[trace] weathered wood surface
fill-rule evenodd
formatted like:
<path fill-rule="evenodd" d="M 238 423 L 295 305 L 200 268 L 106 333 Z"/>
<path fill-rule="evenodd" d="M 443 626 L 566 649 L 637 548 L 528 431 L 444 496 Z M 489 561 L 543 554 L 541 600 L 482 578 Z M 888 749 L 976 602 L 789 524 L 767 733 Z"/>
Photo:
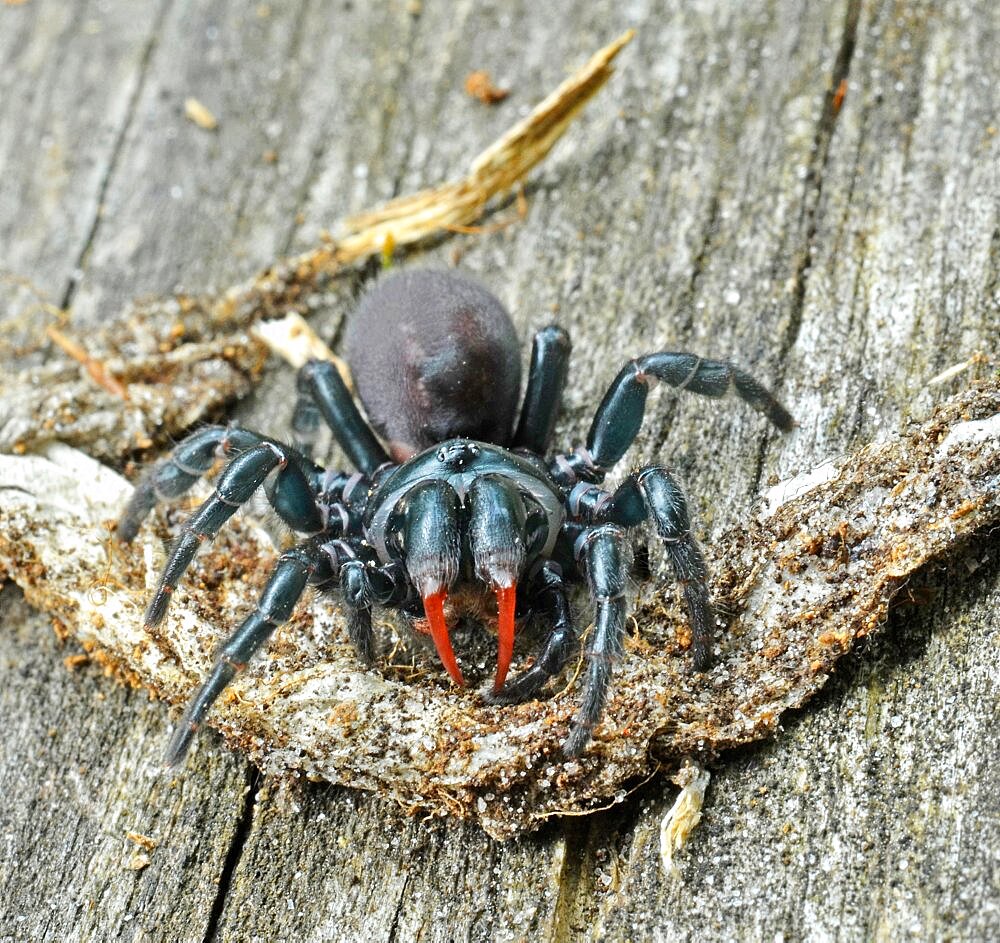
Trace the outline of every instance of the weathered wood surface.
<path fill-rule="evenodd" d="M 274 4 L 250 15 L 246 5 L 193 2 L 61 4 L 53 0 L 0 9 L 0 265 L 73 310 L 70 326 L 81 336 L 137 294 L 229 284 L 281 253 L 307 245 L 332 218 L 447 177 L 597 47 L 631 24 L 640 30 L 615 79 L 534 180 L 527 219 L 502 233 L 447 240 L 428 257 L 447 263 L 455 253 L 508 303 L 524 336 L 554 317 L 574 332 L 576 375 L 558 435 L 577 439 L 623 354 L 671 346 L 741 358 L 772 383 L 802 421 L 794 436 L 780 441 L 739 408 L 661 397 L 632 458 L 667 456 L 687 484 L 708 540 L 771 479 L 850 449 L 918 414 L 970 377 L 928 388 L 928 379 L 979 350 L 996 360 L 1000 296 L 1000 13 L 992 2 L 861 3 L 547 4 Z M 999 567 L 996 537 L 983 539 L 946 570 L 929 574 L 866 652 L 851 657 L 826 692 L 768 744 L 733 755 L 715 771 L 703 820 L 673 879 L 660 871 L 657 832 L 675 787 L 655 780 L 610 813 L 553 823 L 534 836 L 500 846 L 473 826 L 407 819 L 380 801 L 345 789 L 305 786 L 292 809 L 240 759 L 207 741 L 175 780 L 157 772 L 167 721 L 164 710 L 85 667 L 70 674 L 46 621 L 9 589 L 0 594 L 0 878 L 0 940 L 541 939 L 991 939 L 1000 934 L 1000 774 L 996 773 Z M 291 373 L 276 363 L 237 415 L 267 426 L 288 404 Z M 463 76 L 481 67 L 515 91 L 490 110 L 463 95 Z M 183 118 L 186 96 L 197 95 L 221 120 L 215 134 Z M 131 871 L 130 829 L 157 839 L 147 868 Z M 29 295 L 4 284 L 6 319 L 24 311 Z M 334 338 L 343 310 L 326 312 L 321 324 Z"/>

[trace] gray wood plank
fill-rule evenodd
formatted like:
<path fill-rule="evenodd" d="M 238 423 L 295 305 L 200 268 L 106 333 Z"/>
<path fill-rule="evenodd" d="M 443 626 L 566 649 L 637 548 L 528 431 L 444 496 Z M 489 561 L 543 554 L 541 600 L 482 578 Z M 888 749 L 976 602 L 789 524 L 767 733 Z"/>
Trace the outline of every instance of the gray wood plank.
<path fill-rule="evenodd" d="M 574 332 L 576 371 L 558 437 L 579 441 L 603 388 L 625 355 L 665 347 L 740 358 L 780 390 L 803 424 L 791 438 L 777 439 L 739 407 L 660 395 L 630 461 L 668 460 L 686 482 L 706 540 L 732 520 L 768 478 L 851 448 L 919 412 L 956 385 L 926 388 L 933 374 L 979 349 L 996 358 L 998 261 L 997 13 L 992 4 L 834 4 L 811 10 L 791 2 L 638 6 L 594 5 L 466 3 L 421 5 L 274 4 L 258 22 L 241 5 L 170 4 L 151 44 L 135 22 L 105 21 L 107 74 L 131 76 L 132 119 L 120 80 L 99 85 L 119 115 L 95 156 L 100 170 L 66 186 L 81 221 L 75 242 L 18 241 L 0 265 L 47 272 L 56 291 L 92 238 L 73 312 L 76 325 L 96 322 L 134 294 L 227 283 L 290 246 L 303 246 L 344 210 L 447 177 L 591 51 L 628 24 L 640 29 L 612 85 L 530 186 L 528 219 L 501 233 L 446 241 L 424 260 L 448 264 L 456 253 L 509 303 L 523 336 L 554 318 Z M 790 720 L 776 741 L 726 759 L 715 772 L 703 821 L 672 879 L 659 869 L 657 829 L 675 790 L 656 780 L 612 812 L 553 824 L 534 836 L 500 846 L 469 825 L 409 819 L 371 796 L 317 785 L 282 791 L 209 742 L 173 786 L 152 776 L 167 723 L 163 709 L 102 679 L 94 668 L 66 673 L 45 623 L 8 590 L 0 598 L 0 708 L 10 721 L 2 736 L 0 833 L 8 856 L 0 939 L 554 939 L 742 939 L 991 938 L 999 932 L 997 777 L 985 760 L 996 752 L 998 569 L 995 538 L 927 580 L 868 651 L 852 657 L 818 703 Z M 13 8 L 33 42 L 0 30 L 4 62 L 14 49 L 59 50 L 66 76 L 85 66 L 87 45 L 59 20 L 33 20 L 50 6 Z M 7 151 L 25 197 L 0 199 L 0 242 L 44 191 L 44 170 Z M 289 401 L 290 372 L 275 368 L 238 414 L 268 427 Z M 464 97 L 460 83 L 472 68 L 488 68 L 513 96 L 492 110 Z M 218 133 L 201 131 L 181 116 L 186 95 L 197 95 L 221 118 Z M 128 872 L 131 827 L 160 840 L 145 871 Z M 0 120 L 15 128 L 30 110 L 4 94 Z M 96 189 L 104 192 L 105 214 L 90 236 Z M 321 323 L 333 333 L 343 311 L 329 311 Z M 833 98 L 841 76 L 849 83 L 840 109 Z"/>
<path fill-rule="evenodd" d="M 121 112 L 114 127 L 91 145 L 92 175 L 66 183 L 66 210 L 81 217 L 78 240 L 54 252 L 52 219 L 37 220 L 37 232 L 22 230 L 29 208 L 53 203 L 47 165 L 33 164 L 11 146 L 9 157 L 19 175 L 0 203 L 7 237 L 1 267 L 29 278 L 54 298 L 72 300 L 74 330 L 107 319 L 137 293 L 170 291 L 182 270 L 196 288 L 230 282 L 284 251 L 297 225 L 297 208 L 312 178 L 309 169 L 325 145 L 329 114 L 351 113 L 357 132 L 334 143 L 365 161 L 380 147 L 377 121 L 369 138 L 361 134 L 374 85 L 384 99 L 391 96 L 395 72 L 381 65 L 395 55 L 394 37 L 370 17 L 339 15 L 344 31 L 320 29 L 332 10 L 287 7 L 244 21 L 245 7 L 206 3 L 169 5 L 154 25 L 105 4 L 83 25 L 40 5 L 1 12 L 7 23 L 19 16 L 20 32 L 4 32 L 4 62 L 54 71 L 52 79 L 22 72 L 24 87 L 56 85 L 51 111 L 38 110 L 38 137 L 66 110 L 75 121 L 59 146 L 87 145 L 89 125 L 114 105 Z M 22 681 L 26 638 L 52 641 L 45 622 L 7 592 L 3 623 L 23 627 L 18 636 L 3 635 L 5 671 L 18 682 L 4 684 L 6 714 L 19 720 L 4 733 L 4 795 L 20 797 L 2 816 L 7 848 L 1 882 L 13 898 L 0 915 L 0 938 L 35 939 L 201 939 L 212 930 L 215 905 L 236 834 L 249 820 L 246 796 L 252 770 L 238 757 L 214 755 L 204 776 L 170 788 L 153 775 L 163 743 L 144 725 L 152 720 L 162 735 L 163 710 L 152 706 L 137 716 L 136 699 L 116 690 L 109 717 L 94 722 L 93 700 L 103 699 L 107 680 L 65 672 L 58 654 L 33 652 L 36 676 Z M 371 83 L 354 84 L 360 71 L 349 54 L 373 23 L 388 49 L 374 59 Z M 205 132 L 183 117 L 183 100 L 190 94 L 204 101 L 221 120 L 218 132 Z M 126 869 L 136 847 L 123 834 L 132 827 L 160 841 L 144 872 Z M 41 744 L 50 755 L 62 743 L 54 777 L 25 761 Z M 113 773 L 82 786 L 80 769 L 100 769 L 115 755 Z M 126 732 L 134 726 L 135 741 L 146 749 L 142 763 L 130 752 L 120 755 Z M 87 729 L 88 737 L 51 740 L 48 729 Z M 75 795 L 89 787 L 95 791 L 83 814 Z M 409 14 L 388 7 L 385 14 L 407 28 Z M 38 796 L 52 803 L 38 832 Z M 10 109 L 8 129 L 33 116 Z M 342 215 L 340 190 L 332 191 L 333 215 Z M 4 103 L 33 99 L 16 88 Z M 350 172 L 336 175 L 344 189 L 354 185 Z M 135 781 L 130 787 L 121 767 L 132 763 Z M 18 315 L 22 299 L 13 298 L 6 316 Z M 107 37 L 97 49 L 79 35 Z M 59 702 L 58 710 L 41 710 L 47 696 Z M 299 86 L 307 79 L 315 85 L 308 95 Z M 50 721 L 41 733 L 35 714 Z"/>
<path fill-rule="evenodd" d="M 81 325 L 109 316 L 134 296 L 223 287 L 248 276 L 287 251 L 306 192 L 314 185 L 319 159 L 328 152 L 337 169 L 324 189 L 324 205 L 316 210 L 325 225 L 345 213 L 355 182 L 349 170 L 380 152 L 379 110 L 371 104 L 390 95 L 397 77 L 393 56 L 411 21 L 401 6 L 377 5 L 368 10 L 302 2 L 257 6 L 268 15 L 249 14 L 245 4 L 201 2 L 174 5 L 165 17 L 136 108 L 137 116 L 123 142 L 117 172 L 108 184 L 101 227 L 94 240 L 90 264 L 73 304 L 73 323 Z M 184 101 L 193 95 L 219 120 L 216 131 L 206 131 L 185 117 Z M 367 43 L 370 59 L 353 51 Z"/>
<path fill-rule="evenodd" d="M 41 298 L 54 305 L 63 305 L 70 298 L 99 219 L 108 178 L 133 117 L 147 62 L 155 46 L 163 4 L 81 3 L 42 2 L 0 9 L 0 190 L 0 311 L 5 322 L 4 342 L 38 345 L 39 324 L 45 321 L 33 307 Z M 12 329 L 9 320 L 26 313 Z M 21 279 L 30 283 L 31 289 L 23 289 Z"/>
<path fill-rule="evenodd" d="M 26 606 L 16 589 L 0 593 L 0 660 L 4 681 L 0 688 L 0 709 L 5 720 L 0 768 L 0 789 L 6 800 L 0 820 L 0 884 L 5 892 L 0 911 L 0 940 L 202 939 L 217 892 L 215 884 L 236 834 L 248 781 L 247 765 L 237 757 L 218 756 L 197 778 L 176 781 L 160 772 L 158 754 L 163 728 L 163 709 L 144 695 L 111 682 L 95 662 L 68 672 L 61 662 L 76 652 L 58 644 L 48 619 Z M 133 831 L 157 841 L 145 869 L 131 870 L 134 857 L 145 850 L 127 837 Z"/>
<path fill-rule="evenodd" d="M 840 45 L 843 10 L 827 11 L 801 23 L 788 11 L 760 14 L 741 25 L 747 35 L 727 38 L 735 25 L 717 10 L 710 15 L 650 12 L 637 37 L 644 63 L 667 63 L 688 45 L 712 58 L 678 99 L 672 85 L 654 81 L 643 68 L 625 67 L 614 81 L 613 96 L 582 116 L 572 149 L 564 145 L 529 192 L 530 211 L 526 224 L 463 244 L 462 265 L 480 275 L 508 304 L 527 344 L 532 330 L 555 319 L 573 331 L 577 344 L 573 385 L 559 437 L 568 443 L 581 439 L 601 394 L 625 353 L 665 347 L 701 347 L 694 271 L 714 241 L 739 253 L 735 236 L 717 229 L 741 227 L 744 242 L 752 237 L 754 220 L 773 217 L 773 204 L 759 205 L 752 185 L 725 197 L 717 195 L 740 169 L 776 190 L 792 185 L 803 202 L 808 190 L 797 169 L 807 165 L 827 86 L 814 76 L 832 73 Z M 475 829 L 455 823 L 440 846 L 427 851 L 425 830 L 389 825 L 400 842 L 374 857 L 390 862 L 381 894 L 359 889 L 355 907 L 344 910 L 340 894 L 345 866 L 338 860 L 321 884 L 327 907 L 261 905 L 262 885 L 286 888 L 284 855 L 276 850 L 276 836 L 292 825 L 297 859 L 327 858 L 328 829 L 302 829 L 289 822 L 251 829 L 222 922 L 222 939 L 242 939 L 279 927 L 278 935 L 337 941 L 372 934 L 377 939 L 469 939 L 574 938 L 588 927 L 605 886 L 606 836 L 573 819 L 538 839 L 502 846 L 484 856 Z M 496 11 L 471 12 L 460 6 L 462 43 L 442 53 L 440 35 L 449 35 L 438 10 L 422 15 L 414 46 L 436 50 L 417 59 L 455 63 L 447 92 L 435 94 L 431 80 L 414 72 L 406 86 L 418 116 L 408 118 L 416 128 L 446 127 L 415 146 L 409 160 L 418 166 L 404 174 L 407 190 L 456 171 L 465 156 L 454 147 L 473 104 L 461 101 L 460 80 L 472 66 L 492 69 L 499 80 L 506 48 L 496 46 L 488 25 Z M 694 498 L 732 494 L 732 507 L 744 507 L 755 480 L 757 451 L 734 441 L 721 464 L 704 463 L 689 437 L 704 434 L 713 452 L 732 433 L 728 426 L 719 439 L 705 432 L 699 404 L 675 404 L 663 398 L 638 449 L 648 459 L 671 452 L 659 425 L 672 410 L 689 409 L 686 472 Z M 563 66 L 551 52 L 551 38 L 524 15 L 510 44 L 526 62 L 518 74 L 517 94 L 529 103 L 559 78 Z M 746 108 L 745 72 L 709 54 L 712 46 L 726 41 L 733 48 L 772 41 L 764 86 L 770 113 L 744 129 L 738 119 Z M 731 307 L 716 304 L 729 285 L 709 285 L 700 306 L 714 319 L 720 308 L 728 317 L 716 330 L 735 332 L 718 353 L 737 356 L 745 345 L 766 352 L 780 326 L 780 311 L 769 321 L 749 321 Z M 350 802 L 334 789 L 321 805 L 337 833 L 382 835 L 387 813 L 383 803 L 361 797 Z M 801 206 L 788 194 L 786 216 L 771 228 L 775 238 L 758 248 L 762 270 L 778 259 L 793 273 Z M 529 874 L 534 921 L 523 925 L 516 915 L 527 907 L 523 891 L 509 902 L 488 895 Z M 731 423 L 752 443 L 760 440 L 760 424 L 735 410 L 713 409 L 712 424 Z M 781 97 L 791 49 L 803 45 L 795 93 Z M 441 862 L 453 869 L 460 894 L 441 894 Z M 449 243 L 420 261 L 447 265 L 455 248 Z M 789 128 L 781 146 L 761 147 L 775 126 Z M 739 254 L 718 265 L 723 277 L 739 262 Z M 671 129 L 652 140 L 647 129 L 659 126 Z M 759 163 L 747 168 L 743 155 L 756 153 Z M 760 56 L 740 65 L 744 71 L 760 65 Z M 643 246 L 643 265 L 628 249 Z M 484 926 L 480 912 L 486 906 L 492 919 Z M 267 382 L 257 397 L 270 402 Z"/>
<path fill-rule="evenodd" d="M 997 778 L 985 759 L 996 751 L 998 550 L 994 537 L 976 544 L 948 571 L 927 575 L 869 650 L 849 659 L 819 703 L 791 721 L 776 742 L 742 753 L 714 779 L 704 821 L 678 882 L 664 881 L 657 856 L 656 829 L 671 797 L 649 803 L 617 843 L 621 890 L 604 910 L 601 933 L 609 939 L 628 939 L 635 926 L 656 926 L 655 940 L 699 935 L 731 939 L 989 939 L 998 933 Z M 996 361 L 999 319 L 996 293 L 1000 157 L 995 131 L 998 17 L 993 7 L 971 5 L 960 12 L 872 3 L 862 8 L 843 101 L 822 173 L 799 325 L 786 361 L 790 402 L 796 402 L 802 427 L 770 464 L 784 474 L 893 429 L 969 377 L 963 374 L 943 388 L 926 386 L 935 374 L 980 349 Z"/>

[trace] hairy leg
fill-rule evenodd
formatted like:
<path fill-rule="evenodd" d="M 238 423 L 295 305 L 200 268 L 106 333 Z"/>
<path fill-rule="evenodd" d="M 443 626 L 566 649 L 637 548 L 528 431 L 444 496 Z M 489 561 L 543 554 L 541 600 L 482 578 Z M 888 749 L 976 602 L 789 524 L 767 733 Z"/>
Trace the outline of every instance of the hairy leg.
<path fill-rule="evenodd" d="M 262 593 L 256 609 L 229 637 L 219 650 L 211 672 L 190 701 L 176 728 L 167 750 L 164 761 L 167 766 L 174 766 L 182 761 L 212 704 L 279 626 L 289 618 L 309 582 L 320 583 L 331 578 L 329 563 L 318 540 L 312 540 L 287 551 L 280 557 Z"/>
<path fill-rule="evenodd" d="M 651 466 L 627 477 L 613 494 L 593 484 L 579 483 L 572 489 L 568 502 L 570 513 L 595 523 L 608 522 L 632 529 L 652 522 L 682 589 L 688 610 L 692 636 L 692 651 L 696 669 L 705 670 L 710 662 L 714 618 L 707 583 L 707 570 L 700 547 L 692 535 L 687 502 L 682 490 L 666 469 L 660 466 Z"/>
<path fill-rule="evenodd" d="M 595 630 L 586 651 L 587 660 L 581 704 L 571 723 L 570 734 L 562 747 L 567 756 L 578 756 L 590 741 L 593 729 L 602 716 L 607 699 L 614 664 L 623 654 L 627 606 L 625 596 L 628 574 L 627 545 L 624 531 L 616 526 L 605 524 L 588 530 L 582 535 L 580 551 L 584 561 L 590 592 L 596 608 Z"/>

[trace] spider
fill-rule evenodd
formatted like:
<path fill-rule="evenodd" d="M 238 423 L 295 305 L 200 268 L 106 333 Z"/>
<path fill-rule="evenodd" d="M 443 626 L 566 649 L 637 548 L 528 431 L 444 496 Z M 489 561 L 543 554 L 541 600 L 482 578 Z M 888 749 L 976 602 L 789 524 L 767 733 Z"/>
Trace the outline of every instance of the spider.
<path fill-rule="evenodd" d="M 584 446 L 546 458 L 570 364 L 570 339 L 557 325 L 535 334 L 524 401 L 518 412 L 521 366 L 516 332 L 502 303 L 477 283 L 450 271 L 417 270 L 395 273 L 375 284 L 349 319 L 346 335 L 347 360 L 369 421 L 365 420 L 334 363 L 312 360 L 298 372 L 292 446 L 241 427 L 207 426 L 193 433 L 142 477 L 119 523 L 119 538 L 130 542 L 158 499 L 177 499 L 210 469 L 218 456 L 232 457 L 210 496 L 182 527 L 144 619 L 148 629 L 162 620 L 179 581 L 198 550 L 261 486 L 278 517 L 305 539 L 280 555 L 255 609 L 219 648 L 212 671 L 190 701 L 165 753 L 167 766 L 181 762 L 213 702 L 293 610 L 309 584 L 341 593 L 346 610 L 348 635 L 365 665 L 374 661 L 373 608 L 399 609 L 431 637 L 441 662 L 456 685 L 465 684 L 448 632 L 458 615 L 496 600 L 498 651 L 494 682 L 483 698 L 491 704 L 515 704 L 534 698 L 563 668 L 579 641 L 566 593 L 569 583 L 585 581 L 596 612 L 587 650 L 582 697 L 562 749 L 568 758 L 584 751 L 608 699 L 613 664 L 622 654 L 635 531 L 651 525 L 661 541 L 687 603 L 695 668 L 707 668 L 714 622 L 703 556 L 693 536 L 685 496 L 668 470 L 658 464 L 634 471 L 612 492 L 600 486 L 640 431 L 649 390 L 657 381 L 712 398 L 732 390 L 784 432 L 794 427 L 793 418 L 768 390 L 738 366 L 681 352 L 656 352 L 630 361 L 613 380 L 598 408 Z M 549 626 L 533 664 L 508 680 L 517 618 L 533 613 L 546 617 Z M 310 457 L 323 419 L 357 471 L 328 470 Z"/>

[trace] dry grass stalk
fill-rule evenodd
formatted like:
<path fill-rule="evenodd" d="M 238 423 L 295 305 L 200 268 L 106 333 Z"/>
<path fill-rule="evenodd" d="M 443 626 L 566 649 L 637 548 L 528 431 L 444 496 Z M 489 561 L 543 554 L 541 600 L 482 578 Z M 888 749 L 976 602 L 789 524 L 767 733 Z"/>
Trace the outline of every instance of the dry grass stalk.
<path fill-rule="evenodd" d="M 224 320 L 239 316 L 249 308 L 262 316 L 281 315 L 287 310 L 289 294 L 294 300 L 345 266 L 384 252 L 386 246 L 405 247 L 477 222 L 492 199 L 511 191 L 544 159 L 580 111 L 613 74 L 612 61 L 635 34 L 630 29 L 601 50 L 533 109 L 530 113 L 472 161 L 468 173 L 460 179 L 388 202 L 383 207 L 347 218 L 334 228 L 340 235 L 317 248 L 278 264 L 248 282 L 232 288 L 211 305 L 214 318 Z"/>
<path fill-rule="evenodd" d="M 85 368 L 88 374 L 101 388 L 123 400 L 128 400 L 128 394 L 126 389 L 105 367 L 103 363 L 86 352 L 83 347 L 53 326 L 49 326 L 46 330 L 46 335 L 61 349 Z"/>
<path fill-rule="evenodd" d="M 474 159 L 466 176 L 461 179 L 390 202 L 380 209 L 351 217 L 343 223 L 345 235 L 332 247 L 336 258 L 342 262 L 373 254 L 390 233 L 397 246 L 412 244 L 445 228 L 470 225 L 480 216 L 489 200 L 514 188 L 550 151 L 582 108 L 614 73 L 610 63 L 635 34 L 629 30 L 593 56 L 588 63 L 558 87 L 525 118 Z"/>

